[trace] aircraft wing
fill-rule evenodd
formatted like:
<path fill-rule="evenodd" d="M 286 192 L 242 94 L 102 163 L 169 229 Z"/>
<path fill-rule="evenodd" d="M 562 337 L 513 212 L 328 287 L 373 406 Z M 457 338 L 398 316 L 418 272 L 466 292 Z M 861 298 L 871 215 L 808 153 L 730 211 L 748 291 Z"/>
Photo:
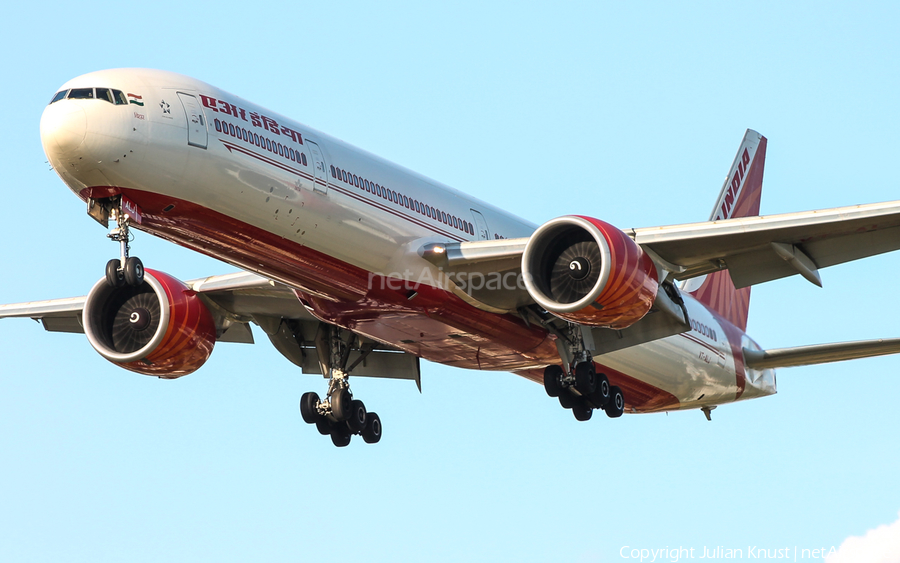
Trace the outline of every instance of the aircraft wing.
<path fill-rule="evenodd" d="M 811 365 L 893 354 L 900 352 L 900 338 L 884 339 L 813 345 L 779 349 L 761 350 L 754 350 L 744 349 L 744 360 L 747 367 L 758 370 Z"/>
<path fill-rule="evenodd" d="M 313 318 L 289 288 L 252 273 L 241 272 L 198 279 L 186 282 L 189 287 L 200 294 L 211 308 L 217 323 L 219 341 L 253 343 L 252 333 L 246 324 L 258 317 L 263 318 L 267 316 L 312 320 Z M 84 333 L 81 316 L 86 296 L 59 299 L 0 305 L 0 318 L 22 317 L 41 322 L 47 331 L 56 332 Z"/>
<path fill-rule="evenodd" d="M 817 269 L 900 249 L 900 201 L 785 214 L 742 218 L 626 231 L 637 242 L 676 267 L 673 272 L 675 279 L 685 279 L 727 268 L 737 288 L 748 286 L 798 274 L 821 286 Z"/>
<path fill-rule="evenodd" d="M 290 287 L 249 272 L 230 273 L 185 282 L 187 286 L 198 293 L 210 311 L 216 324 L 217 342 L 255 343 L 250 325 L 255 323 L 266 335 L 277 350 L 306 374 L 325 374 L 328 370 L 321 364 L 317 346 L 322 323 L 309 312 Z M 351 343 L 350 362 L 354 367 L 353 374 L 359 376 L 414 380 L 421 390 L 419 359 L 389 346 L 360 337 Z M 0 318 L 31 318 L 42 323 L 46 331 L 59 332 L 84 333 L 82 317 L 86 296 L 22 303 L 0 305 Z"/>
<path fill-rule="evenodd" d="M 624 231 L 650 253 L 659 266 L 668 271 L 674 279 L 683 280 L 725 269 L 729 271 L 736 288 L 740 288 L 798 274 L 821 286 L 818 269 L 900 249 L 900 201 L 804 212 L 739 218 L 669 226 L 632 229 Z M 477 271 L 483 274 L 517 270 L 528 238 L 480 241 L 425 246 L 421 255 L 452 273 Z M 525 298 L 518 296 L 520 305 Z"/>

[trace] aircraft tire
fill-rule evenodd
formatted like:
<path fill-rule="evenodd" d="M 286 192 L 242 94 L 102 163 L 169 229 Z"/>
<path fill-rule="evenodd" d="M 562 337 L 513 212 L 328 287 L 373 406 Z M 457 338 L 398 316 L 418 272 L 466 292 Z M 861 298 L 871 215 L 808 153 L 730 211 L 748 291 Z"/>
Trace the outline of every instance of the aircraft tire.
<path fill-rule="evenodd" d="M 577 405 L 581 402 L 581 398 L 577 397 L 566 391 L 562 391 L 558 397 L 560 403 L 563 408 L 570 409 Z"/>
<path fill-rule="evenodd" d="M 124 277 L 119 273 L 120 259 L 112 259 L 106 264 L 105 275 L 108 284 L 112 287 L 117 288 L 124 285 Z"/>
<path fill-rule="evenodd" d="M 341 389 L 332 394 L 331 401 L 332 416 L 338 421 L 345 421 L 350 417 L 351 411 L 351 403 L 352 401 L 350 393 L 347 389 Z"/>
<path fill-rule="evenodd" d="M 605 411 L 608 417 L 613 418 L 619 418 L 624 412 L 624 396 L 621 389 L 617 386 L 610 386 L 610 398 L 608 403 L 605 408 Z"/>
<path fill-rule="evenodd" d="M 144 277 L 144 268 L 140 259 L 136 257 L 130 257 L 125 260 L 124 275 L 124 280 L 127 285 L 135 287 L 139 286 L 143 283 Z"/>
<path fill-rule="evenodd" d="M 351 438 L 351 434 L 345 430 L 337 428 L 334 428 L 331 433 L 331 437 L 333 444 L 337 447 L 344 447 L 350 444 Z"/>
<path fill-rule="evenodd" d="M 319 418 L 319 414 L 316 409 L 320 401 L 319 396 L 314 392 L 307 392 L 302 395 L 300 401 L 300 413 L 305 423 L 312 424 L 316 423 Z"/>
<path fill-rule="evenodd" d="M 366 423 L 365 427 L 362 431 L 362 436 L 365 442 L 371 444 L 377 443 L 381 439 L 382 433 L 382 427 L 380 417 L 375 413 L 371 412 L 366 414 Z"/>
<path fill-rule="evenodd" d="M 558 397 L 561 391 L 560 382 L 560 376 L 564 373 L 561 367 L 557 365 L 550 365 L 545 368 L 543 378 L 544 388 L 549 397 Z"/>
<path fill-rule="evenodd" d="M 610 385 L 607 376 L 602 373 L 596 373 L 596 386 L 594 392 L 589 395 L 589 398 L 596 408 L 605 409 L 610 399 Z"/>
<path fill-rule="evenodd" d="M 587 421 L 592 417 L 593 409 L 582 402 L 572 407 L 572 411 L 575 418 L 579 421 Z"/>
<path fill-rule="evenodd" d="M 596 388 L 596 375 L 592 362 L 580 362 L 575 367 L 574 373 L 576 382 L 575 384 L 576 388 L 582 395 L 587 396 L 593 393 Z"/>
<path fill-rule="evenodd" d="M 361 432 L 366 426 L 368 420 L 367 417 L 367 412 L 363 402 L 359 400 L 353 400 L 350 405 L 350 410 L 349 417 L 347 420 L 347 424 L 350 430 L 355 433 Z"/>
<path fill-rule="evenodd" d="M 322 435 L 329 435 L 332 433 L 333 425 L 329 420 L 324 417 L 320 417 L 315 421 L 315 425 L 318 431 Z"/>

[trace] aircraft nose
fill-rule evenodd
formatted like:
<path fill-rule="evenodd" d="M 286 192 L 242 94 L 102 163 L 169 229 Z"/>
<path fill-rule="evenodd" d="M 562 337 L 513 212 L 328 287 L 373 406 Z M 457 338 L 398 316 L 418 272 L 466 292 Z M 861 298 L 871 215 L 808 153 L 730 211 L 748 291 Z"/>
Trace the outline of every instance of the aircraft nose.
<path fill-rule="evenodd" d="M 55 103 L 47 107 L 43 113 L 40 125 L 41 139 L 45 152 L 49 157 L 53 155 L 62 156 L 73 151 L 79 147 L 84 140 L 86 132 L 86 113 L 79 105 L 66 103 Z"/>

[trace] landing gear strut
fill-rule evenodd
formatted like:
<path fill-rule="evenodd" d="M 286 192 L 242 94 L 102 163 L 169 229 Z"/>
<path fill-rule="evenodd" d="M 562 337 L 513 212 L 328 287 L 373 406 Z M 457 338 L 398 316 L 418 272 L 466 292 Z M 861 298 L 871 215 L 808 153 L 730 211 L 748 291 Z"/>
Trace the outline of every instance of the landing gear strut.
<path fill-rule="evenodd" d="M 137 287 L 143 283 L 144 273 L 143 264 L 139 258 L 129 256 L 131 235 L 129 225 L 129 218 L 123 210 L 120 197 L 113 212 L 117 226 L 106 236 L 111 240 L 120 244 L 120 258 L 111 260 L 106 264 L 105 275 L 108 284 L 113 287 L 120 287 L 124 285 Z"/>
<path fill-rule="evenodd" d="M 562 407 L 573 411 L 575 418 L 580 421 L 590 420 L 594 409 L 603 409 L 610 418 L 616 418 L 624 414 L 624 395 L 619 387 L 611 386 L 605 374 L 596 372 L 591 352 L 585 345 L 584 333 L 579 325 L 569 324 L 564 331 L 560 331 L 558 335 L 557 346 L 566 369 L 558 365 L 550 365 L 545 368 L 543 379 L 545 390 L 550 397 L 557 397 Z"/>
<path fill-rule="evenodd" d="M 349 383 L 349 373 L 359 360 L 349 367 L 347 366 L 352 342 L 356 337 L 352 332 L 333 326 L 322 324 L 316 338 L 316 345 L 323 368 L 329 375 L 329 382 L 326 396 L 323 400 L 314 392 L 303 393 L 300 402 L 300 410 L 303 420 L 307 423 L 315 425 L 321 434 L 330 435 L 334 446 L 343 447 L 349 444 L 353 435 L 361 435 L 365 443 L 377 443 L 382 437 L 382 427 L 380 419 L 376 413 L 367 411 L 363 402 L 353 398 Z"/>

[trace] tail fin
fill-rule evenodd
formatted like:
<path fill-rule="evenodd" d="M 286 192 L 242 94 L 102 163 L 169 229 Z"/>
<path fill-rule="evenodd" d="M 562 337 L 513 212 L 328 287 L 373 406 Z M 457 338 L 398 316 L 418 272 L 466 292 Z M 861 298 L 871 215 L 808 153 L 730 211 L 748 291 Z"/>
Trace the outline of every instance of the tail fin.
<path fill-rule="evenodd" d="M 755 131 L 748 129 L 744 137 L 709 220 L 712 221 L 734 218 L 755 216 L 759 214 L 767 142 L 766 138 Z M 687 292 L 742 330 L 746 330 L 750 297 L 750 287 L 735 289 L 729 273 L 724 270 L 690 280 L 682 288 Z"/>

